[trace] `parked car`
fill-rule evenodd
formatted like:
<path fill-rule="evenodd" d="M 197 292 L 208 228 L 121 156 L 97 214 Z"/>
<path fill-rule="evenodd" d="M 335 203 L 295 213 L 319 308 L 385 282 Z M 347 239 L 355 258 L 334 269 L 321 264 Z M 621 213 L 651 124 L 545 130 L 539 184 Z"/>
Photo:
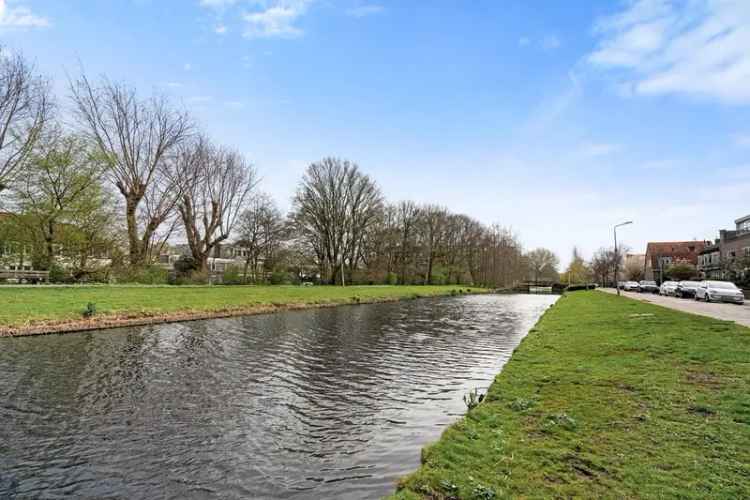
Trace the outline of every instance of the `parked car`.
<path fill-rule="evenodd" d="M 744 294 L 734 283 L 725 281 L 710 281 L 702 281 L 697 289 L 695 296 L 695 300 L 704 300 L 707 302 L 715 301 L 742 304 L 744 303 Z"/>
<path fill-rule="evenodd" d="M 639 283 L 635 281 L 628 281 L 624 283 L 623 288 L 624 291 L 633 291 L 635 292 L 639 291 Z"/>
<path fill-rule="evenodd" d="M 676 292 L 676 296 L 683 298 L 688 298 L 695 297 L 696 291 L 700 283 L 695 281 L 679 281 Z"/>
<path fill-rule="evenodd" d="M 659 293 L 659 287 L 655 281 L 650 281 L 644 280 L 639 282 L 639 291 L 643 293 Z"/>
<path fill-rule="evenodd" d="M 624 289 L 625 282 L 623 281 L 618 281 L 617 284 L 617 288 L 621 290 Z"/>
<path fill-rule="evenodd" d="M 666 281 L 661 284 L 658 294 L 666 296 L 676 296 L 678 286 L 678 282 L 672 281 Z"/>

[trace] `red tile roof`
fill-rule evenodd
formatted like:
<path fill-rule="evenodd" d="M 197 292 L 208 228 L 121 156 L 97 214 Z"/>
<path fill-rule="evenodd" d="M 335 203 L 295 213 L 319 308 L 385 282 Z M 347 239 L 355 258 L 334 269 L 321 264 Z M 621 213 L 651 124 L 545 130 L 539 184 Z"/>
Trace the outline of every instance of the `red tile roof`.
<path fill-rule="evenodd" d="M 653 267 L 658 267 L 657 257 L 671 257 L 673 261 L 683 261 L 697 264 L 697 259 L 698 255 L 709 243 L 702 241 L 676 241 L 674 242 L 648 242 L 646 252 L 646 259 L 650 262 Z"/>

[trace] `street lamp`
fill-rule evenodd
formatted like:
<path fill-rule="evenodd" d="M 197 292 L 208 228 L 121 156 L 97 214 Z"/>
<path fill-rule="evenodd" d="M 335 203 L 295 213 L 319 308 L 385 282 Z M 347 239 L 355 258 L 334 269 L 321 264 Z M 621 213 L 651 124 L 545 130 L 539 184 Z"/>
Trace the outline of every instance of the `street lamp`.
<path fill-rule="evenodd" d="M 628 225 L 633 223 L 633 221 L 628 221 L 615 225 L 613 229 L 614 233 L 614 256 L 615 260 L 614 269 L 614 282 L 618 297 L 620 294 L 620 289 L 618 285 L 618 276 L 619 256 L 617 244 L 617 228 L 623 226 Z"/>

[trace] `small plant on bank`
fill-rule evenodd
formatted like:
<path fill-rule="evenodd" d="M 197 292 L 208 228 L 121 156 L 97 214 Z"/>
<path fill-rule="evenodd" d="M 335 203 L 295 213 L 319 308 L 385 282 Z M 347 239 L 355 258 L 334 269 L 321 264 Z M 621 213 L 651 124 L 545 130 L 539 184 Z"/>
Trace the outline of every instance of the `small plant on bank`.
<path fill-rule="evenodd" d="M 86 307 L 82 312 L 82 316 L 85 318 L 90 318 L 96 315 L 97 310 L 96 308 L 96 304 L 91 302 L 87 303 Z"/>
<path fill-rule="evenodd" d="M 480 500 L 492 500 L 496 498 L 496 493 L 492 488 L 485 486 L 481 484 L 476 484 L 472 490 L 470 498 Z"/>
<path fill-rule="evenodd" d="M 532 400 L 523 398 L 518 398 L 513 401 L 509 405 L 512 410 L 519 412 L 523 412 L 529 409 L 536 403 Z"/>
<path fill-rule="evenodd" d="M 477 407 L 484 399 L 485 395 L 478 392 L 476 388 L 463 396 L 463 400 L 467 407 L 469 411 Z"/>
<path fill-rule="evenodd" d="M 577 423 L 575 419 L 565 413 L 555 413 L 547 416 L 543 425 L 544 430 L 548 431 L 554 429 L 552 428 L 559 427 L 571 431 L 577 427 Z"/>

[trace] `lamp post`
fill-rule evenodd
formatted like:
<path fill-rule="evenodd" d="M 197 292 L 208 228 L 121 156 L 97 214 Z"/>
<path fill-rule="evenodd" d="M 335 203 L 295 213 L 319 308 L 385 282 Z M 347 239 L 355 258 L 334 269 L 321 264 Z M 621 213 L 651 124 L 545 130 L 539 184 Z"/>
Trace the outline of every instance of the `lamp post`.
<path fill-rule="evenodd" d="M 615 225 L 613 229 L 614 235 L 614 257 L 615 261 L 614 266 L 614 282 L 618 297 L 620 295 L 620 289 L 618 285 L 618 276 L 619 258 L 619 254 L 617 244 L 617 228 L 626 225 L 632 224 L 634 221 L 628 221 Z"/>

